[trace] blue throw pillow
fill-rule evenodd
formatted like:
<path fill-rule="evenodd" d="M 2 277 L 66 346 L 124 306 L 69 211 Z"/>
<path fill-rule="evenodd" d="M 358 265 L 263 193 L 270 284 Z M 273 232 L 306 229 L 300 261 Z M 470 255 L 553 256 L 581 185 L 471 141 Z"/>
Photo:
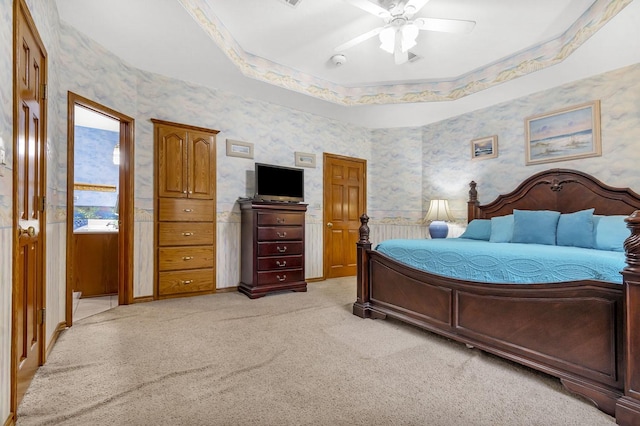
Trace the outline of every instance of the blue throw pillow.
<path fill-rule="evenodd" d="M 468 224 L 466 229 L 464 232 L 459 238 L 463 238 L 479 240 L 489 241 L 491 233 L 491 221 L 487 219 L 474 219 Z"/>
<path fill-rule="evenodd" d="M 491 218 L 491 230 L 490 237 L 489 241 L 498 243 L 511 242 L 512 237 L 513 233 L 514 223 L 514 215 L 513 214 L 509 215 L 501 216 Z"/>
<path fill-rule="evenodd" d="M 624 251 L 624 242 L 630 235 L 630 230 L 627 228 L 625 220 L 628 216 L 620 215 L 614 215 L 610 216 L 594 216 L 595 244 L 595 248 L 600 250 L 619 251 Z"/>
<path fill-rule="evenodd" d="M 560 213 L 555 211 L 541 210 L 530 211 L 528 210 L 514 210 L 514 222 L 512 242 L 517 243 L 556 245 L 556 231 Z"/>
<path fill-rule="evenodd" d="M 558 220 L 556 240 L 558 246 L 571 246 L 587 248 L 594 248 L 594 232 L 593 215 L 594 209 L 592 208 L 568 214 L 562 214 Z"/>

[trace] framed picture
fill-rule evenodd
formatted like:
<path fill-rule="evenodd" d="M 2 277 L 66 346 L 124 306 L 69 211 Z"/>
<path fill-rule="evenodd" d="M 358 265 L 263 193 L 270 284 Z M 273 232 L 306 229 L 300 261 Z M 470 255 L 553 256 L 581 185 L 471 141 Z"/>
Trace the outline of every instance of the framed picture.
<path fill-rule="evenodd" d="M 248 158 L 253 159 L 254 157 L 254 145 L 251 143 L 234 140 L 228 139 L 226 141 L 226 155 L 228 156 Z"/>
<path fill-rule="evenodd" d="M 472 160 L 483 159 L 496 158 L 498 155 L 497 138 L 497 134 L 492 136 L 475 139 L 471 141 L 471 156 Z"/>
<path fill-rule="evenodd" d="M 315 154 L 300 152 L 295 152 L 295 165 L 301 167 L 307 167 L 316 168 L 316 156 Z"/>
<path fill-rule="evenodd" d="M 590 157 L 601 156 L 600 101 L 594 101 L 556 111 L 526 118 L 525 122 L 526 144 L 525 149 L 526 165 L 529 165 Z"/>

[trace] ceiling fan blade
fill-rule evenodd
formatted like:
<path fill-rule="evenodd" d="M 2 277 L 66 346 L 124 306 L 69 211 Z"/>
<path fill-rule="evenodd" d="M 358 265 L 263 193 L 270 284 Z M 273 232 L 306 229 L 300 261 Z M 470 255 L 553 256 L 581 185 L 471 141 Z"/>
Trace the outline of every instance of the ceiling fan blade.
<path fill-rule="evenodd" d="M 435 31 L 439 32 L 456 33 L 470 33 L 475 26 L 476 22 L 474 21 L 449 19 L 429 18 L 418 18 L 414 20 L 414 24 L 421 30 Z"/>
<path fill-rule="evenodd" d="M 430 0 L 409 0 L 404 7 L 404 10 L 406 14 L 410 17 L 421 10 L 426 4 Z"/>
<path fill-rule="evenodd" d="M 381 32 L 384 27 L 379 27 L 360 35 L 336 47 L 334 50 L 338 52 L 346 50 L 373 37 L 377 35 Z"/>
<path fill-rule="evenodd" d="M 345 0 L 350 4 L 376 16 L 384 19 L 391 18 L 390 12 L 377 4 L 370 2 L 366 0 Z"/>

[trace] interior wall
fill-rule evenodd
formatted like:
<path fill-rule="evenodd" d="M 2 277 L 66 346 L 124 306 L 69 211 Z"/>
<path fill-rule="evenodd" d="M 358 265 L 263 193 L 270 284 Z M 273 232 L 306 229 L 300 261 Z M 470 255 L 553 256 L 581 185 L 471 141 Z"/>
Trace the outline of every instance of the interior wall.
<path fill-rule="evenodd" d="M 490 203 L 500 194 L 512 191 L 516 184 L 532 174 L 552 168 L 565 168 L 576 169 L 589 173 L 608 185 L 628 187 L 640 192 L 640 176 L 636 171 L 640 153 L 637 146 L 640 139 L 640 63 L 620 69 L 577 81 L 494 106 L 469 113 L 424 127 L 423 146 L 424 153 L 423 190 L 425 200 L 441 195 L 451 200 L 457 217 L 466 221 L 466 201 L 468 197 L 468 183 L 472 180 L 477 182 L 480 203 Z M 525 118 L 600 99 L 602 156 L 525 166 Z M 470 160 L 470 142 L 473 138 L 498 135 L 498 158 L 478 160 Z"/>
<path fill-rule="evenodd" d="M 515 185 L 531 175 L 550 168 L 570 168 L 588 172 L 608 185 L 628 187 L 640 192 L 640 176 L 637 172 L 637 165 L 640 160 L 638 145 L 640 138 L 640 64 L 636 64 L 523 97 L 424 126 L 418 130 L 421 136 L 420 142 L 406 135 L 416 135 L 416 129 L 391 129 L 374 132 L 374 158 L 371 181 L 379 182 L 372 185 L 370 216 L 371 239 L 374 243 L 387 238 L 421 238 L 426 236 L 426 227 L 419 225 L 419 219 L 426 213 L 429 199 L 446 198 L 458 223 L 449 228 L 459 232 L 467 217 L 468 183 L 476 180 L 480 203 L 490 203 L 500 194 L 507 193 L 515 189 Z M 602 156 L 527 166 L 525 162 L 525 118 L 596 100 L 601 101 L 601 126 Z M 498 135 L 498 158 L 471 160 L 471 140 L 492 135 Z M 397 151 L 422 153 L 418 165 L 413 158 L 403 158 Z"/>
<path fill-rule="evenodd" d="M 12 39 L 13 26 L 12 21 L 12 0 L 0 0 L 0 58 L 0 149 L 5 149 L 6 159 L 6 165 L 0 165 L 0 423 L 4 423 L 10 413 L 10 394 L 11 326 L 12 262 L 12 194 L 13 185 L 12 180 L 12 122 L 13 118 L 12 109 L 12 70 L 13 66 Z"/>

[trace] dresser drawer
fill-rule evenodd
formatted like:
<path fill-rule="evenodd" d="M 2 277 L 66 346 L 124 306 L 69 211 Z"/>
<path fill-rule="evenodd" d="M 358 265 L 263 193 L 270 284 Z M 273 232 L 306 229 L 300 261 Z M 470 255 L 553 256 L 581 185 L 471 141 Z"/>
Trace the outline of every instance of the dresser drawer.
<path fill-rule="evenodd" d="M 276 256 L 291 255 L 302 254 L 303 246 L 302 242 L 281 241 L 283 242 L 260 242 L 256 245 L 258 246 L 257 253 L 258 257 L 265 256 L 269 256 L 278 255 Z"/>
<path fill-rule="evenodd" d="M 257 234 L 258 241 L 288 240 L 296 240 L 301 241 L 303 238 L 303 228 L 300 226 L 283 226 L 279 227 L 258 227 Z"/>
<path fill-rule="evenodd" d="M 304 280 L 303 271 L 300 267 L 299 269 L 286 270 L 280 271 L 258 272 L 257 275 L 258 285 L 275 284 L 283 284 L 300 281 Z"/>
<path fill-rule="evenodd" d="M 175 270 L 208 268 L 214 266 L 214 261 L 213 246 L 192 246 L 187 247 L 167 247 L 158 249 L 158 267 L 160 271 Z"/>
<path fill-rule="evenodd" d="M 258 263 L 257 268 L 259 271 L 280 270 L 290 268 L 298 268 L 302 267 L 303 261 L 302 255 L 298 255 L 296 256 L 277 256 L 258 258 L 257 261 Z"/>
<path fill-rule="evenodd" d="M 302 225 L 304 222 L 304 214 L 300 213 L 291 213 L 269 212 L 258 212 L 257 215 L 257 223 L 259 226 L 264 225 Z"/>
<path fill-rule="evenodd" d="M 160 222 L 158 230 L 158 245 L 163 246 L 190 245 L 214 245 L 214 240 L 213 223 L 198 222 L 194 223 L 188 222 Z"/>
<path fill-rule="evenodd" d="M 214 291 L 214 271 L 212 267 L 208 269 L 184 271 L 159 272 L 159 295 L 167 295 L 183 293 L 211 291 Z"/>
<path fill-rule="evenodd" d="M 199 200 L 185 199 L 159 198 L 159 210 L 158 219 L 161 221 L 189 221 L 210 222 L 214 221 L 215 215 L 215 209 L 214 200 Z"/>

